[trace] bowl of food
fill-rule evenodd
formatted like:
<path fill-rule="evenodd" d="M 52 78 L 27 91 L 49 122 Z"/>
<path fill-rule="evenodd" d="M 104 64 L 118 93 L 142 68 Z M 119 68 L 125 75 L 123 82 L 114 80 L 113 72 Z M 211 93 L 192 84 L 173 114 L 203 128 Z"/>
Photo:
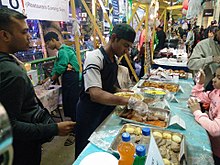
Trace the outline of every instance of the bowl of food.
<path fill-rule="evenodd" d="M 118 92 L 114 94 L 114 95 L 118 96 L 122 96 L 128 98 L 132 97 L 131 96 L 136 98 L 140 100 L 144 100 L 144 96 L 143 95 L 139 93 L 127 92 Z"/>
<path fill-rule="evenodd" d="M 145 88 L 141 89 L 142 94 L 143 92 L 144 97 L 152 98 L 157 99 L 163 100 L 167 94 L 167 91 L 163 89 L 150 87 L 149 88 Z"/>

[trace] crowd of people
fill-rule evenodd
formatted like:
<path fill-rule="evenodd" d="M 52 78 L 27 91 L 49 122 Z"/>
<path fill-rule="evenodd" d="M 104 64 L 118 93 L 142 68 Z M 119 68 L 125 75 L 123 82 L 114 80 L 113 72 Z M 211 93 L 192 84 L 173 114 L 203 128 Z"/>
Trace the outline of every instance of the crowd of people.
<path fill-rule="evenodd" d="M 144 53 L 143 49 L 146 45 L 143 38 L 140 41 L 138 47 L 134 47 L 134 41 L 137 34 L 130 25 L 123 23 L 115 25 L 112 31 L 107 44 L 91 51 L 87 51 L 85 60 L 83 66 L 83 71 L 81 75 L 75 50 L 71 47 L 61 43 L 58 36 L 55 32 L 47 32 L 43 37 L 48 48 L 58 50 L 58 55 L 53 68 L 50 79 L 54 81 L 61 76 L 62 83 L 62 94 L 64 115 L 71 118 L 71 121 L 66 121 L 57 123 L 52 120 L 49 113 L 45 113 L 36 97 L 33 86 L 24 69 L 20 66 L 18 61 L 11 55 L 19 51 L 24 51 L 29 48 L 30 36 L 24 15 L 14 10 L 3 7 L 0 10 L 0 78 L 0 101 L 7 111 L 13 130 L 14 165 L 39 165 L 41 160 L 41 145 L 46 142 L 50 141 L 54 136 L 64 136 L 68 135 L 75 136 L 76 140 L 75 151 L 75 158 L 77 158 L 81 152 L 88 143 L 88 138 L 92 133 L 114 109 L 118 105 L 126 105 L 140 113 L 144 112 L 148 114 L 148 105 L 142 101 L 132 97 L 128 98 L 114 95 L 114 92 L 129 91 L 128 86 L 133 83 L 129 76 L 129 70 L 123 66 L 118 65 L 117 59 L 126 54 L 131 55 L 131 60 L 134 67 L 139 58 L 141 61 L 141 68 L 143 69 L 144 65 Z M 188 62 L 188 68 L 197 72 L 202 69 L 197 83 L 191 92 L 203 102 L 209 104 L 209 110 L 208 114 L 201 112 L 198 102 L 192 98 L 188 102 L 189 107 L 195 116 L 195 120 L 199 123 L 206 129 L 210 136 L 215 162 L 217 165 L 220 161 L 220 119 L 219 103 L 220 75 L 220 31 L 215 20 L 206 30 L 201 27 L 200 30 L 196 26 L 185 31 L 181 29 L 177 31 L 173 30 L 167 34 L 163 30 L 163 26 L 157 27 L 156 37 L 158 41 L 154 51 L 158 52 L 166 46 L 165 41 L 178 40 L 179 46 L 186 45 L 189 54 L 191 52 Z M 39 112 L 43 112 L 43 119 L 35 120 L 38 116 Z M 138 76 L 143 76 L 143 70 L 141 70 Z M 209 92 L 203 93 L 203 86 Z M 83 81 L 80 87 L 79 81 Z"/>

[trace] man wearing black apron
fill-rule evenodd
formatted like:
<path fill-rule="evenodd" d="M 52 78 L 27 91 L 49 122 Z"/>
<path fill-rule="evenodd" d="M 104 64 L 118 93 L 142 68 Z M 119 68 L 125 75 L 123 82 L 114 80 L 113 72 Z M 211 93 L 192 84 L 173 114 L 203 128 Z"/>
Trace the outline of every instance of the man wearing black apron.
<path fill-rule="evenodd" d="M 75 50 L 71 47 L 61 43 L 58 38 L 58 35 L 54 32 L 48 32 L 44 37 L 45 42 L 48 48 L 54 50 L 54 49 L 58 50 L 58 56 L 55 62 L 51 75 L 52 75 L 51 80 L 56 80 L 61 74 L 62 76 L 62 99 L 64 114 L 65 117 L 70 117 L 72 121 L 76 122 L 76 105 L 79 98 L 80 89 L 79 88 L 79 82 L 81 77 L 79 71 L 80 69 Z M 66 146 L 68 146 L 74 143 L 74 139 L 75 131 L 74 129 L 72 134 L 70 134 L 68 138 L 64 144 Z"/>
<path fill-rule="evenodd" d="M 118 66 L 116 61 L 115 56 L 119 57 L 128 52 L 130 47 L 131 47 L 136 35 L 134 29 L 130 25 L 126 24 L 117 24 L 113 29 L 109 42 L 104 46 L 91 52 L 87 52 L 84 64 L 83 76 L 82 91 L 77 106 L 76 123 L 77 121 L 76 132 L 76 139 L 75 158 L 77 158 L 80 153 L 87 144 L 89 137 L 92 133 L 104 120 L 108 115 L 112 112 L 116 105 L 125 105 L 146 107 L 144 103 L 140 101 L 132 101 L 131 99 L 118 96 L 116 96 L 112 93 L 114 93 L 121 90 L 115 88 L 117 80 L 117 74 Z"/>

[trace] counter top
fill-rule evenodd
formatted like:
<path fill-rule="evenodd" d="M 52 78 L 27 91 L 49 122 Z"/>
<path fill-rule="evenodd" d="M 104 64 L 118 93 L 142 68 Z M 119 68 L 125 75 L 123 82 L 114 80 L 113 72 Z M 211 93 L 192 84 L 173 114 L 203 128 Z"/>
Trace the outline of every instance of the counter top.
<path fill-rule="evenodd" d="M 185 136 L 185 139 L 187 151 L 187 163 L 191 165 L 191 164 L 195 164 L 210 165 L 214 163 L 212 156 L 212 152 L 208 135 L 205 129 L 202 128 L 195 120 L 193 115 L 187 107 L 187 101 L 190 95 L 193 84 L 192 78 L 188 80 L 179 80 L 179 83 L 184 90 L 184 93 L 178 92 L 175 97 L 180 101 L 179 103 L 173 102 L 169 102 L 171 113 L 172 116 L 177 115 L 182 118 L 185 122 L 186 126 L 186 130 L 181 130 L 175 127 L 171 127 L 165 128 L 168 130 L 181 133 Z M 122 123 L 120 118 L 116 115 L 113 112 L 93 133 L 90 138 L 90 142 L 75 161 L 72 165 L 79 165 L 81 160 L 86 156 L 90 154 L 90 153 L 103 151 L 103 152 L 107 151 L 111 143 L 124 123 Z"/>

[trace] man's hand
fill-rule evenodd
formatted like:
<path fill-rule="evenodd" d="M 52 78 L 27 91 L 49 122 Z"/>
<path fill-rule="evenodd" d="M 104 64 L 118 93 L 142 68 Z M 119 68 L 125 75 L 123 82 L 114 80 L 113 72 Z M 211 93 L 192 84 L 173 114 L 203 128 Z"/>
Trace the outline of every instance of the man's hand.
<path fill-rule="evenodd" d="M 148 113 L 148 106 L 147 104 L 140 100 L 135 98 L 136 97 L 130 97 L 128 103 L 128 109 L 132 109 L 136 111 L 140 114 L 146 114 L 147 111 Z"/>
<path fill-rule="evenodd" d="M 61 136 L 65 136 L 72 132 L 74 127 L 76 123 L 76 122 L 69 121 L 66 121 L 58 123 L 58 135 Z"/>
<path fill-rule="evenodd" d="M 188 100 L 188 106 L 190 109 L 192 113 L 193 113 L 198 110 L 202 110 L 201 109 L 199 102 L 195 99 L 191 98 Z"/>

